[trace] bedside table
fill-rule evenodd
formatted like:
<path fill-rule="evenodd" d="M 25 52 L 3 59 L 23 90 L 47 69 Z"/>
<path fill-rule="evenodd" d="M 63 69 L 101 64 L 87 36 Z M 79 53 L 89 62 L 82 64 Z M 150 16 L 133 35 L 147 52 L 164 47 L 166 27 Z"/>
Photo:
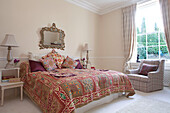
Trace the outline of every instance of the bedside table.
<path fill-rule="evenodd" d="M 0 80 L 1 94 L 1 105 L 3 105 L 4 101 L 4 90 L 7 89 L 15 88 L 20 87 L 21 89 L 21 100 L 23 100 L 23 82 L 22 81 L 20 82 L 10 82 L 12 83 L 8 82 L 2 82 L 2 72 L 5 71 L 13 70 L 17 70 L 17 76 L 19 79 L 19 72 L 20 68 L 14 68 L 6 69 L 2 68 L 1 70 L 0 68 Z"/>

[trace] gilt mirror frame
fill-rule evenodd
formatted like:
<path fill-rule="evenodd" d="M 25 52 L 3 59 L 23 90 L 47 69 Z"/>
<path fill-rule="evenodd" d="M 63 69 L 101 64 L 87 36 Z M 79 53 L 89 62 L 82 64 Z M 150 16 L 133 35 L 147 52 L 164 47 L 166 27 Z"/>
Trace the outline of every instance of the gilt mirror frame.
<path fill-rule="evenodd" d="M 56 28 L 56 26 L 54 22 L 51 27 L 43 27 L 40 32 L 41 38 L 39 45 L 40 49 L 46 49 L 55 48 L 59 49 L 64 50 L 65 46 L 64 40 L 65 34 L 63 30 Z M 60 38 L 59 36 L 59 38 L 61 43 L 60 44 L 52 45 L 45 45 L 44 42 L 45 38 L 49 38 L 48 37 L 44 37 L 44 32 L 46 31 L 59 33 Z"/>

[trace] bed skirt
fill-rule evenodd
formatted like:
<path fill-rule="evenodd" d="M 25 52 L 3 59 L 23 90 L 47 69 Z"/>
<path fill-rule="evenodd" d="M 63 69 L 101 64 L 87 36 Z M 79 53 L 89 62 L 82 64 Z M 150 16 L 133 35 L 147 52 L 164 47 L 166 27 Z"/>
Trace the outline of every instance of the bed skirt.
<path fill-rule="evenodd" d="M 93 100 L 95 101 L 91 102 L 90 103 L 79 108 L 77 108 L 75 109 L 75 113 L 83 113 L 93 108 L 103 104 L 108 103 L 124 95 L 123 94 L 122 92 L 118 93 L 114 93 L 105 97 L 98 100 Z"/>

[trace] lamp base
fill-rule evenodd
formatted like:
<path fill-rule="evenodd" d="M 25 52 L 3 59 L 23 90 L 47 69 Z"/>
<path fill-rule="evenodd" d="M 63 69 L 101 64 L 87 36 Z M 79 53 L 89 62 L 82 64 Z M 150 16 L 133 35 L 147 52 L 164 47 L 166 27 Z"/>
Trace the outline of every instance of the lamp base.
<path fill-rule="evenodd" d="M 5 69 L 14 68 L 14 65 L 9 62 L 8 62 L 5 67 Z"/>

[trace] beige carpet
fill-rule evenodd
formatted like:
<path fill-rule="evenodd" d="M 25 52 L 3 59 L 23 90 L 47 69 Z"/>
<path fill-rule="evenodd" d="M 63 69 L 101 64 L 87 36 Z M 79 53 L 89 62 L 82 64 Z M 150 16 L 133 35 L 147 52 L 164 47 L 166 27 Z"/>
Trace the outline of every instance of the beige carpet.
<path fill-rule="evenodd" d="M 170 104 L 166 102 L 161 101 L 153 99 L 143 98 L 141 98 L 137 100 L 132 103 L 121 109 L 117 112 L 115 113 L 170 113 Z"/>
<path fill-rule="evenodd" d="M 121 97 L 109 103 L 101 105 L 89 110 L 86 112 L 84 113 L 116 113 L 116 112 L 121 110 L 122 111 L 118 113 L 123 113 L 124 109 L 126 109 L 126 106 L 128 106 L 132 104 L 132 103 L 136 103 L 135 105 L 135 109 L 138 104 L 138 100 L 139 100 L 142 98 L 146 98 L 152 100 L 158 100 L 158 102 L 165 103 L 168 103 L 170 106 L 170 87 L 166 87 L 162 90 L 149 93 L 145 93 L 138 91 L 135 92 L 137 93 L 133 96 L 129 98 L 123 97 Z M 11 97 L 12 98 L 5 98 L 4 105 L 2 106 L 0 106 L 0 113 L 42 113 L 42 112 L 39 107 L 35 104 L 25 95 L 24 96 L 24 100 L 22 101 L 20 101 L 20 97 L 18 94 L 17 97 L 12 94 L 14 93 L 10 93 Z M 148 106 L 147 105 L 151 103 L 149 103 L 146 101 L 145 100 L 144 106 Z M 5 93 L 6 96 L 8 94 L 8 90 L 6 90 Z M 157 103 L 160 105 L 158 105 L 159 107 L 153 107 L 155 108 L 159 108 L 161 104 Z M 135 110 L 135 113 L 139 113 L 138 111 L 136 112 Z M 127 111 L 124 113 L 128 113 Z M 164 105 L 162 106 L 167 106 L 165 105 Z M 143 112 L 141 113 L 146 113 L 144 112 Z M 160 113 L 164 113 L 164 112 L 162 112 Z M 165 113 L 168 113 L 166 111 Z M 133 111 L 131 112 L 133 113 Z M 156 111 L 155 113 L 157 113 Z M 170 110 L 169 112 L 170 113 Z"/>

